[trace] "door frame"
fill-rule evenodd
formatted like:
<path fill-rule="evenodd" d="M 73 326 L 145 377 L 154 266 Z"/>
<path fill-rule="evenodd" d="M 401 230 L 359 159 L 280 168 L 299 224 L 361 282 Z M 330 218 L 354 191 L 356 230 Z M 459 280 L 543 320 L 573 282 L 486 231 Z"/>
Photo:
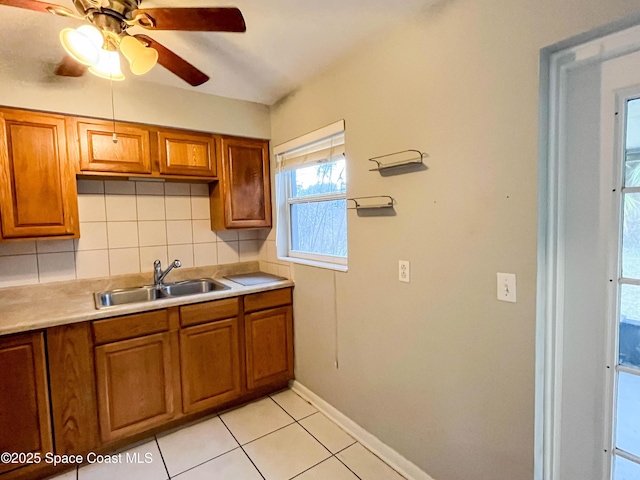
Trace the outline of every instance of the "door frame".
<path fill-rule="evenodd" d="M 536 335 L 536 355 L 534 480 L 559 480 L 559 457 L 557 453 L 560 441 L 562 397 L 563 327 L 564 323 L 563 306 L 564 263 L 561 253 L 564 240 L 563 224 L 564 220 L 565 193 L 563 187 L 566 172 L 564 134 L 565 117 L 564 102 L 566 86 L 566 74 L 570 69 L 589 64 L 596 64 L 640 50 L 640 19 L 636 17 L 612 24 L 548 47 L 541 51 L 540 74 L 538 194 L 538 245 L 537 268 Z"/>

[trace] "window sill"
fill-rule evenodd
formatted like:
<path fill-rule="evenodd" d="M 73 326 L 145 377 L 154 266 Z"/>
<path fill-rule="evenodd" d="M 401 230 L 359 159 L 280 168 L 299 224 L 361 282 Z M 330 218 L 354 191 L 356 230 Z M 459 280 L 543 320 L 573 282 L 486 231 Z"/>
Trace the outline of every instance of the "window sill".
<path fill-rule="evenodd" d="M 327 269 L 344 272 L 348 272 L 348 265 L 337 264 L 328 262 L 324 262 L 294 257 L 282 257 L 278 256 L 278 260 L 310 266 L 314 267 Z"/>

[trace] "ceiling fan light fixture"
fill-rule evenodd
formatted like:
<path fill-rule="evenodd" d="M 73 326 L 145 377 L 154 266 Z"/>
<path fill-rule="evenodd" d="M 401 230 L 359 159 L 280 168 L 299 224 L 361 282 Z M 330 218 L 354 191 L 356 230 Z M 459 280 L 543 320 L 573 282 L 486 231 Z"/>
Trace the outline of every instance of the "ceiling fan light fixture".
<path fill-rule="evenodd" d="M 131 36 L 125 36 L 120 43 L 120 50 L 129 62 L 131 72 L 136 75 L 142 75 L 150 71 L 156 64 L 158 60 L 158 51 L 150 47 L 146 47 L 139 41 Z"/>
<path fill-rule="evenodd" d="M 102 49 L 100 51 L 99 60 L 97 64 L 89 67 L 89 72 L 97 76 L 108 80 L 121 81 L 125 79 L 125 77 L 121 70 L 120 63 L 120 58 L 117 52 L 118 51 Z"/>
<path fill-rule="evenodd" d="M 104 41 L 102 34 L 98 29 L 90 25 L 84 25 L 76 29 L 66 28 L 60 32 L 60 40 L 63 47 L 68 54 L 76 61 L 84 65 L 91 66 L 97 64 L 100 58 L 100 51 Z"/>

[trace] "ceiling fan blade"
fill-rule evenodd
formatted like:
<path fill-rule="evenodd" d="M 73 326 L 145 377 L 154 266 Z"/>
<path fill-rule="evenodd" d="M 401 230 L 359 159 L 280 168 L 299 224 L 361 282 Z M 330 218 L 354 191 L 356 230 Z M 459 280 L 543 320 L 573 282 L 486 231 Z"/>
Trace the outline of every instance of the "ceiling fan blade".
<path fill-rule="evenodd" d="M 202 84 L 209 80 L 209 76 L 199 70 L 176 54 L 148 36 L 139 34 L 134 37 L 141 41 L 158 52 L 158 63 L 194 87 Z"/>
<path fill-rule="evenodd" d="M 133 18 L 140 14 L 149 16 L 153 20 L 152 25 L 147 25 L 145 22 L 140 25 L 148 29 L 163 30 L 198 31 L 246 32 L 246 27 L 243 16 L 239 9 L 232 7 L 229 8 L 154 8 L 135 10 L 132 12 Z"/>
<path fill-rule="evenodd" d="M 59 76 L 74 77 L 79 77 L 85 74 L 88 67 L 77 62 L 74 59 L 67 55 L 65 55 L 63 59 L 57 67 L 54 73 Z"/>
<path fill-rule="evenodd" d="M 59 5 L 42 2 L 34 0 L 0 0 L 0 5 L 11 6 L 26 9 L 47 13 L 63 12 L 67 12 L 75 17 L 75 14 L 70 10 L 66 8 Z"/>

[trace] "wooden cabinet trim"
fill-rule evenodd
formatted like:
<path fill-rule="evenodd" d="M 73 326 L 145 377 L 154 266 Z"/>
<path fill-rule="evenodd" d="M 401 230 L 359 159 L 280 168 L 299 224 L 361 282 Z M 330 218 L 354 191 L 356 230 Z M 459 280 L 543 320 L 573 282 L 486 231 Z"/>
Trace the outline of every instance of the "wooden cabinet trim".
<path fill-rule="evenodd" d="M 257 293 L 244 296 L 244 311 L 247 313 L 290 304 L 292 303 L 292 287 Z"/>
<path fill-rule="evenodd" d="M 180 307 L 180 316 L 182 328 L 212 321 L 231 318 L 237 316 L 239 311 L 239 307 L 240 297 L 224 299 L 204 303 L 189 305 Z"/>
<path fill-rule="evenodd" d="M 155 333 L 163 332 L 169 330 L 169 321 L 166 309 L 142 313 L 100 320 L 92 322 L 94 339 L 96 345 L 134 338 Z"/>

